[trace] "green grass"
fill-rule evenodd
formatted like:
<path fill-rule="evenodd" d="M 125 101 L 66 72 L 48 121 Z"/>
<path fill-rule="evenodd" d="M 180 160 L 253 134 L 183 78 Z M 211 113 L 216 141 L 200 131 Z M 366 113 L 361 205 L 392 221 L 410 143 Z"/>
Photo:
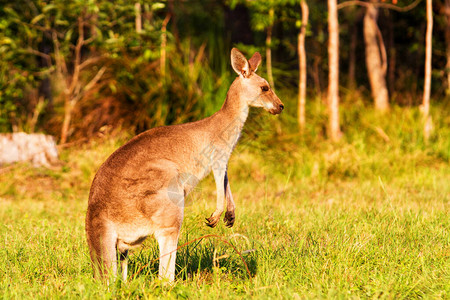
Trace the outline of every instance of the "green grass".
<path fill-rule="evenodd" d="M 321 132 L 323 111 L 318 110 L 309 125 L 306 137 L 300 140 L 295 134 L 294 118 L 288 114 L 275 119 L 262 113 L 253 113 L 240 144 L 230 160 L 229 177 L 237 207 L 235 227 L 228 229 L 221 223 L 215 230 L 205 226 L 204 219 L 214 210 L 215 195 L 213 178 L 208 176 L 188 198 L 179 245 L 205 235 L 216 234 L 230 242 L 241 252 L 250 272 L 250 279 L 239 255 L 227 244 L 216 238 L 209 238 L 189 244 L 178 251 L 176 285 L 165 285 L 157 280 L 157 243 L 150 237 L 142 249 L 135 251 L 130 261 L 129 274 L 135 278 L 124 284 L 120 280 L 107 287 L 93 280 L 84 231 L 84 219 L 90 183 L 98 167 L 114 149 L 124 142 L 126 138 L 121 137 L 64 150 L 62 154 L 63 165 L 54 169 L 31 169 L 25 163 L 2 170 L 0 186 L 0 294 L 4 299 L 17 298 L 208 298 L 406 298 L 450 298 L 450 164 L 450 121 L 443 110 L 434 111 L 435 131 L 429 142 L 424 142 L 419 125 L 420 116 L 416 110 L 395 107 L 389 117 L 380 116 L 369 110 L 345 110 L 343 117 L 346 136 L 339 144 L 329 144 Z M 382 137 L 376 128 L 380 128 L 389 138 Z"/>

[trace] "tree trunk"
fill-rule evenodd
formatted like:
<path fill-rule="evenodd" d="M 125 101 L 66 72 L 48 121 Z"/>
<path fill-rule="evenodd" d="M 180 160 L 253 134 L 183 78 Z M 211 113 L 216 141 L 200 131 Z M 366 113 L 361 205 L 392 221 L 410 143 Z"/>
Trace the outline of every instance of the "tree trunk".
<path fill-rule="evenodd" d="M 427 0 L 426 3 L 427 29 L 426 28 L 425 55 L 425 69 L 424 88 L 422 108 L 422 111 L 425 122 L 424 129 L 424 136 L 427 141 L 431 133 L 431 118 L 429 118 L 430 101 L 431 81 L 431 76 L 432 68 L 431 64 L 432 52 L 432 33 L 433 25 L 432 4 L 432 0 Z"/>
<path fill-rule="evenodd" d="M 329 121 L 329 136 L 332 141 L 338 141 L 342 134 L 340 130 L 339 119 L 339 97 L 338 93 L 339 81 L 339 29 L 337 7 L 337 0 L 328 0 L 328 19 L 329 41 L 328 45 L 329 65 L 328 105 Z"/>
<path fill-rule="evenodd" d="M 358 31 L 355 23 L 351 30 L 351 36 L 349 54 L 349 59 L 348 80 L 348 87 L 352 92 L 356 87 L 355 71 L 356 61 L 356 57 L 357 35 Z"/>
<path fill-rule="evenodd" d="M 74 46 L 73 71 L 70 75 L 67 69 L 66 58 L 61 55 L 59 43 L 57 34 L 54 31 L 52 34 L 56 65 L 57 75 L 61 77 L 65 85 L 63 93 L 64 93 L 64 117 L 61 129 L 61 139 L 60 143 L 65 144 L 70 134 L 70 125 L 74 109 L 78 101 L 83 97 L 84 93 L 92 89 L 101 78 L 106 70 L 106 66 L 103 66 L 87 84 L 82 83 L 80 78 L 82 70 L 87 66 L 91 64 L 98 59 L 98 57 L 87 59 L 82 62 L 82 48 L 87 44 L 94 40 L 95 36 L 85 39 L 84 25 L 87 23 L 85 21 L 86 15 L 84 10 L 82 14 L 78 18 L 78 38 L 76 43 Z"/>
<path fill-rule="evenodd" d="M 367 7 L 366 13 L 364 19 L 364 37 L 366 49 L 366 62 L 371 89 L 375 104 L 375 108 L 381 111 L 385 111 L 389 110 L 389 103 L 388 92 L 385 79 L 387 62 L 382 60 L 381 52 L 384 48 L 384 47 L 377 23 L 378 9 L 371 2 Z"/>
<path fill-rule="evenodd" d="M 446 21 L 447 21 L 445 29 L 446 50 L 446 57 L 447 61 L 446 65 L 447 81 L 447 95 L 450 95 L 450 0 L 445 0 L 445 7 Z"/>
<path fill-rule="evenodd" d="M 141 4 L 137 2 L 136 4 L 135 2 L 135 27 L 136 33 L 141 33 L 142 29 L 142 25 L 141 10 Z"/>
<path fill-rule="evenodd" d="M 64 117 L 62 126 L 61 131 L 61 144 L 66 143 L 68 137 L 70 126 L 73 109 L 75 105 L 75 101 L 74 95 L 79 93 L 80 87 L 79 82 L 81 58 L 81 52 L 85 41 L 84 34 L 84 23 L 85 13 L 78 17 L 77 25 L 78 27 L 78 37 L 77 42 L 75 46 L 74 53 L 74 59 L 73 74 L 69 80 L 69 76 L 66 76 L 67 83 L 64 92 Z"/>
<path fill-rule="evenodd" d="M 266 57 L 267 71 L 268 81 L 271 87 L 275 90 L 274 82 L 273 78 L 272 69 L 272 60 L 271 56 L 272 38 L 272 33 L 274 14 L 274 9 L 270 7 L 269 14 L 269 19 L 270 24 L 267 29 L 266 42 Z"/>
<path fill-rule="evenodd" d="M 73 106 L 74 106 L 71 100 L 69 95 L 65 95 L 64 116 L 63 123 L 61 129 L 61 138 L 60 143 L 64 145 L 67 141 L 69 134 L 69 132 L 71 120 L 73 110 Z"/>
<path fill-rule="evenodd" d="M 305 106 L 306 98 L 307 66 L 306 61 L 305 40 L 306 28 L 308 24 L 309 10 L 306 0 L 302 0 L 300 4 L 301 8 L 302 15 L 301 26 L 298 36 L 298 44 L 299 66 L 299 83 L 298 106 L 298 120 L 300 132 L 303 134 L 305 126 Z"/>

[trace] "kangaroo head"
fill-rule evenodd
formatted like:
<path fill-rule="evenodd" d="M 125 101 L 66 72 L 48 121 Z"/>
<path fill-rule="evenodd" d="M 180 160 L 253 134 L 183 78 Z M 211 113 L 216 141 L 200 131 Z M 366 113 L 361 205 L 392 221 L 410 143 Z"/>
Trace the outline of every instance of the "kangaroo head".
<path fill-rule="evenodd" d="M 261 56 L 257 51 L 248 61 L 246 58 L 238 49 L 233 48 L 231 52 L 231 63 L 233 68 L 238 75 L 241 82 L 241 95 L 247 102 L 247 106 L 258 107 L 262 107 L 272 114 L 280 114 L 284 108 L 284 105 L 271 88 L 266 80 L 255 73 L 261 61 Z"/>

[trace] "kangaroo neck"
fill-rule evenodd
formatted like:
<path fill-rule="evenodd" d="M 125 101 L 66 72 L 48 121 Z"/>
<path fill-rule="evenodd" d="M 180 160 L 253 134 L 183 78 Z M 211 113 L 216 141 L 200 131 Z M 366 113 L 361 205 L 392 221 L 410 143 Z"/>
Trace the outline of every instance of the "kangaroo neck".
<path fill-rule="evenodd" d="M 235 146 L 240 136 L 243 127 L 248 115 L 249 109 L 247 102 L 242 98 L 240 92 L 242 86 L 238 77 L 232 84 L 228 91 L 226 99 L 221 109 L 209 119 L 216 125 L 213 126 L 214 130 L 212 143 L 215 145 L 213 146 L 222 149 L 218 152 L 228 158 Z"/>
<path fill-rule="evenodd" d="M 242 96 L 240 92 L 242 89 L 241 85 L 241 81 L 238 76 L 233 82 L 228 90 L 226 98 L 224 103 L 222 107 L 218 113 L 223 116 L 227 123 L 227 127 L 231 126 L 235 126 L 241 131 L 246 120 L 248 116 L 249 111 L 249 107 L 246 100 Z"/>

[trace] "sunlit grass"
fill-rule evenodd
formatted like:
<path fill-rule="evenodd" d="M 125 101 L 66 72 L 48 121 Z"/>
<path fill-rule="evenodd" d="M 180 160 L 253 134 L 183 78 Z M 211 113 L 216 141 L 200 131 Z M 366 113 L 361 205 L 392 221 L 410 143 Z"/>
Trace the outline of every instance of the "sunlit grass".
<path fill-rule="evenodd" d="M 0 175 L 0 244 L 0 290 L 3 298 L 200 298 L 281 298 L 450 298 L 450 232 L 449 201 L 450 195 L 449 136 L 448 121 L 438 116 L 435 134 L 427 144 L 422 140 L 420 128 L 413 126 L 418 114 L 394 108 L 390 122 L 381 120 L 369 112 L 347 127 L 345 140 L 335 146 L 312 135 L 302 140 L 290 135 L 289 114 L 280 120 L 261 115 L 263 122 L 250 123 L 230 161 L 229 172 L 231 187 L 237 206 L 235 227 L 229 229 L 221 224 L 214 230 L 206 226 L 203 220 L 214 210 L 215 194 L 213 178 L 208 177 L 189 195 L 180 241 L 181 245 L 204 235 L 215 234 L 232 243 L 242 255 L 250 271 L 250 279 L 240 257 L 230 246 L 215 238 L 209 238 L 189 244 L 178 251 L 176 285 L 164 285 L 157 280 L 157 243 L 151 238 L 131 256 L 129 274 L 133 279 L 126 283 L 117 281 L 108 288 L 93 280 L 84 230 L 84 219 L 90 183 L 98 167 L 111 152 L 126 140 L 121 138 L 95 142 L 62 151 L 63 164 L 53 169 L 32 169 L 25 164 L 10 167 Z M 378 127 L 389 137 L 389 142 L 373 129 Z M 310 131 L 318 132 L 319 122 L 310 124 Z M 284 126 L 281 133 L 275 133 L 279 125 Z"/>

